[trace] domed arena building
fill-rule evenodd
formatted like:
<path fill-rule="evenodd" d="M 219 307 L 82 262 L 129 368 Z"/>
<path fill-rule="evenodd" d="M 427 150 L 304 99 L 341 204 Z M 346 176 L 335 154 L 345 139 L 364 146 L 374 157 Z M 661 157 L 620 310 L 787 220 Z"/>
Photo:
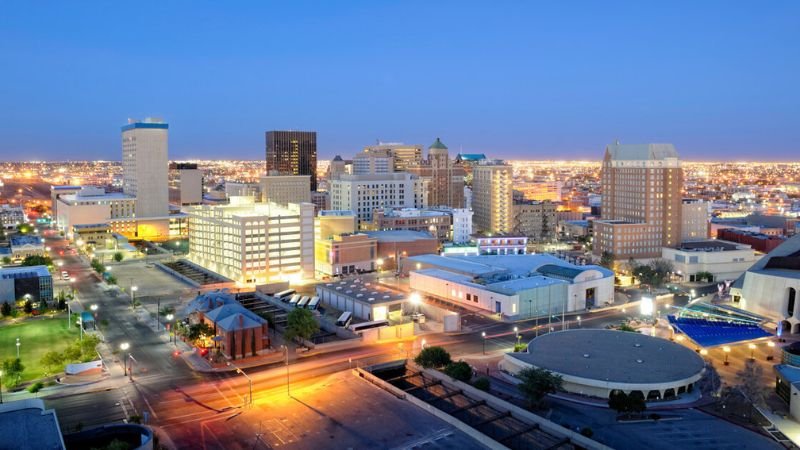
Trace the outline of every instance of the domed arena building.
<path fill-rule="evenodd" d="M 529 343 L 527 352 L 506 354 L 501 364 L 504 370 L 514 374 L 525 368 L 532 367 L 545 369 L 562 377 L 564 390 L 571 393 L 607 399 L 612 391 L 619 390 L 628 394 L 638 390 L 647 401 L 674 399 L 694 390 L 695 383 L 702 378 L 705 368 L 704 360 L 694 351 L 668 340 L 644 335 L 639 333 L 597 329 L 579 329 L 551 333 L 537 337 Z"/>

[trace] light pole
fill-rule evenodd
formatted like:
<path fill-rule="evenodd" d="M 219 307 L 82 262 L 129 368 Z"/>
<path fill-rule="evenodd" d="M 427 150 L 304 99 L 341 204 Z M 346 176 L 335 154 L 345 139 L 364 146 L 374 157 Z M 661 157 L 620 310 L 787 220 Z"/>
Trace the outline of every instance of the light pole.
<path fill-rule="evenodd" d="M 725 356 L 724 361 L 724 365 L 729 365 L 728 357 L 731 350 L 732 349 L 728 346 L 724 346 L 723 349 Z"/>
<path fill-rule="evenodd" d="M 127 361 L 129 354 L 126 354 L 123 356 L 124 368 L 124 375 L 127 375 L 128 373 L 127 365 Z M 127 351 L 130 347 L 129 343 L 125 342 L 124 342 L 120 344 L 120 348 L 123 352 L 124 353 L 128 352 Z"/>
<path fill-rule="evenodd" d="M 174 320 L 174 315 L 172 314 L 167 314 L 166 319 L 167 319 L 169 331 L 170 331 L 169 340 L 172 341 L 172 335 L 174 335 L 174 328 L 172 324 L 173 318 Z"/>
<path fill-rule="evenodd" d="M 135 294 L 138 290 L 138 287 L 134 285 L 133 284 L 130 288 L 131 292 L 131 303 L 132 309 L 135 309 Z"/>
<path fill-rule="evenodd" d="M 410 302 L 414 305 L 414 313 L 418 313 L 419 304 L 421 303 L 421 297 L 419 293 L 415 292 L 413 292 L 409 297 Z"/>
<path fill-rule="evenodd" d="M 581 326 L 581 317 L 579 316 L 577 316 L 577 321 L 579 329 Z"/>
<path fill-rule="evenodd" d="M 379 280 L 382 269 L 383 263 L 384 265 L 384 261 L 382 258 L 378 258 L 376 261 L 378 272 L 377 279 Z"/>
<path fill-rule="evenodd" d="M 756 345 L 752 343 L 748 344 L 748 346 L 750 350 L 750 359 L 752 360 L 756 359 L 754 357 L 754 350 L 756 349 Z"/>
<path fill-rule="evenodd" d="M 4 371 L 0 370 L 0 404 L 4 403 L 3 402 L 2 395 L 2 378 L 3 372 Z"/>
<path fill-rule="evenodd" d="M 252 392 L 252 379 L 240 368 L 233 363 L 228 361 L 228 364 L 236 369 L 236 372 L 244 376 L 248 380 L 249 386 L 249 391 L 248 400 L 243 403 L 243 408 L 248 405 L 253 405 Z"/>
<path fill-rule="evenodd" d="M 291 398 L 290 389 L 289 366 L 289 349 L 287 345 L 281 345 L 285 352 L 286 380 L 287 396 Z"/>
<path fill-rule="evenodd" d="M 21 358 L 20 357 L 20 348 L 21 344 L 19 336 L 18 338 L 17 336 L 16 341 L 17 359 Z"/>
<path fill-rule="evenodd" d="M 483 353 L 485 356 L 486 352 L 486 334 L 487 333 L 483 332 L 480 334 L 482 335 L 483 347 Z"/>

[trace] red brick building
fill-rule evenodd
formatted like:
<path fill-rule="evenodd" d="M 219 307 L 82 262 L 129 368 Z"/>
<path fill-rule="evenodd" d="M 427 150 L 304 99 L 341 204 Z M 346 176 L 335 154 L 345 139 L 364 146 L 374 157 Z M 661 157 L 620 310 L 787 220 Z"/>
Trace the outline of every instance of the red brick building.
<path fill-rule="evenodd" d="M 759 233 L 750 232 L 732 228 L 727 228 L 717 230 L 717 239 L 751 245 L 750 246 L 758 252 L 766 253 L 770 252 L 784 242 L 786 238 L 782 236 L 776 236 Z"/>

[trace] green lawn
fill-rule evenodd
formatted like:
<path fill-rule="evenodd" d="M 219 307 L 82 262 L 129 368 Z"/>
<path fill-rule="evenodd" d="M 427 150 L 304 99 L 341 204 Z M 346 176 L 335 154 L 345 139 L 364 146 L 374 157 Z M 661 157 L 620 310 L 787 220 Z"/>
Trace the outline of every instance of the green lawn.
<path fill-rule="evenodd" d="M 20 358 L 25 368 L 22 378 L 23 382 L 33 380 L 44 376 L 46 368 L 40 365 L 41 356 L 50 350 L 62 351 L 79 336 L 79 330 L 73 318 L 73 326 L 67 331 L 66 315 L 62 314 L 60 318 L 27 320 L 18 324 L 0 326 L 0 361 L 16 357 L 16 338 L 20 337 Z"/>

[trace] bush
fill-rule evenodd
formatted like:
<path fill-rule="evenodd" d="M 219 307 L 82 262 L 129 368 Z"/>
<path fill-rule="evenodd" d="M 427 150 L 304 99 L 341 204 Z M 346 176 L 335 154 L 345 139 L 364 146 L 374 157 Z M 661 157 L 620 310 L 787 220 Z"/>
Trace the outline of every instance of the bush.
<path fill-rule="evenodd" d="M 444 373 L 453 378 L 459 381 L 465 382 L 469 381 L 472 377 L 472 367 L 467 363 L 463 361 L 458 361 L 460 362 L 451 363 L 444 367 Z"/>
<path fill-rule="evenodd" d="M 0 314 L 1 312 L 3 316 L 10 316 L 12 313 L 12 309 L 10 304 L 6 301 L 0 307 Z"/>
<path fill-rule="evenodd" d="M 32 394 L 36 394 L 44 387 L 43 383 L 39 382 L 36 382 L 27 388 L 28 392 Z"/>
<path fill-rule="evenodd" d="M 562 389 L 562 377 L 544 369 L 529 367 L 520 371 L 517 376 L 521 381 L 517 386 L 518 390 L 524 395 L 529 402 L 530 406 L 534 408 L 541 408 L 544 404 L 544 399 L 546 395 Z"/>
<path fill-rule="evenodd" d="M 521 343 L 516 343 L 515 342 L 513 351 L 516 352 L 525 352 L 527 349 L 527 344 Z"/>
<path fill-rule="evenodd" d="M 417 356 L 414 360 L 417 364 L 425 368 L 439 368 L 444 367 L 451 363 L 451 358 L 449 353 L 444 348 L 437 346 L 429 346 L 431 347 L 424 348 Z"/>
<path fill-rule="evenodd" d="M 23 309 L 26 314 L 31 314 L 33 311 L 33 305 L 31 301 L 30 300 L 26 300 L 24 304 Z"/>
<path fill-rule="evenodd" d="M 113 258 L 115 262 L 120 262 L 124 259 L 124 255 L 120 252 L 116 252 L 115 254 L 114 252 Z"/>
<path fill-rule="evenodd" d="M 485 377 L 480 377 L 473 382 L 473 386 L 477 389 L 488 392 L 490 390 L 491 384 L 489 379 Z"/>

